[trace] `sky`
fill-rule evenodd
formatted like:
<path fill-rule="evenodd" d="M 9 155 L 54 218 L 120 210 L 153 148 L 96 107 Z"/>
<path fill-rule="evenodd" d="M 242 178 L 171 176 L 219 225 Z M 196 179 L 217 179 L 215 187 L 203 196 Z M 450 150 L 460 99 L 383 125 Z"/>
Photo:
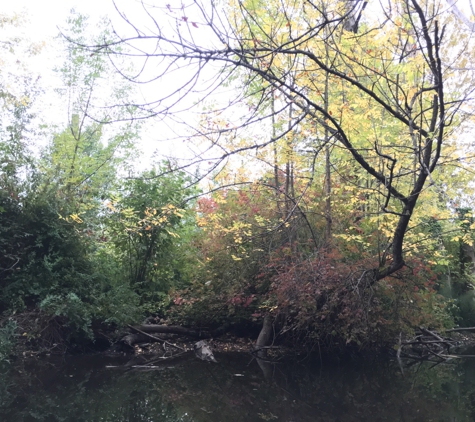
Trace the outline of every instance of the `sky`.
<path fill-rule="evenodd" d="M 41 75 L 41 83 L 45 90 L 46 94 L 41 101 L 41 113 L 44 119 L 51 125 L 63 127 L 67 124 L 68 114 L 63 102 L 59 101 L 57 97 L 52 94 L 61 84 L 57 74 L 53 70 L 54 66 L 60 66 L 62 61 L 59 57 L 58 50 L 60 45 L 55 39 L 60 29 L 66 27 L 65 23 L 71 9 L 89 16 L 91 27 L 104 16 L 110 19 L 117 28 L 124 24 L 115 7 L 112 0 L 0 0 L 0 14 L 12 15 L 17 14 L 24 16 L 27 23 L 21 27 L 20 33 L 36 43 L 44 42 L 45 46 L 39 56 L 30 59 L 28 67 Z M 159 149 L 159 155 L 164 156 L 174 155 L 177 150 L 176 145 L 160 142 L 154 134 L 164 132 L 163 128 L 157 130 L 152 121 L 148 122 L 147 127 L 142 134 L 142 141 L 139 147 L 144 151 L 146 156 L 150 157 Z M 128 17 L 134 10 L 140 10 L 140 0 L 116 0 L 117 7 L 121 10 L 127 9 Z"/>
<path fill-rule="evenodd" d="M 42 46 L 40 53 L 30 57 L 22 56 L 15 50 L 15 61 L 24 63 L 29 71 L 41 76 L 39 83 L 45 89 L 46 93 L 51 92 L 60 85 L 60 81 L 53 67 L 60 67 L 63 61 L 60 53 L 61 45 L 56 38 L 60 29 L 66 27 L 66 19 L 73 7 L 77 11 L 91 16 L 93 22 L 103 16 L 110 16 L 115 15 L 112 0 L 40 0 L 16 0 L 12 1 L 0 0 L 5 3 L 0 9 L 0 13 L 10 16 L 17 14 L 23 17 L 24 23 L 17 28 L 7 27 L 3 33 L 3 37 L 10 37 L 14 34 L 26 39 L 28 43 L 34 43 Z M 52 109 L 51 113 L 56 113 L 57 118 L 52 117 L 53 123 L 58 124 L 68 116 L 61 116 L 62 113 Z M 58 100 L 51 95 L 47 95 L 42 101 L 49 103 L 48 107 L 54 107 L 52 103 Z M 43 107 L 43 112 L 48 111 Z"/>
<path fill-rule="evenodd" d="M 92 16 L 113 15 L 114 13 L 113 5 L 111 0 L 40 0 L 14 0 L 12 1 L 2 0 L 2 12 L 7 14 L 25 12 L 28 16 L 30 22 L 28 26 L 28 30 L 39 38 L 45 40 L 57 34 L 57 27 L 63 23 L 70 10 L 74 7 L 78 12 L 86 13 Z"/>

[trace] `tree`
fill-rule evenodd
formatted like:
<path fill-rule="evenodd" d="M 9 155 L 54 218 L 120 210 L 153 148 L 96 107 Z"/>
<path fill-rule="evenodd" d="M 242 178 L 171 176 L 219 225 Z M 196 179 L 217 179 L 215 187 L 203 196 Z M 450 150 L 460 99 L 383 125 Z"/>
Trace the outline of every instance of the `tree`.
<path fill-rule="evenodd" d="M 188 230 L 194 221 L 189 212 L 191 202 L 185 202 L 186 198 L 196 192 L 195 188 L 186 187 L 189 180 L 184 173 L 174 173 L 159 178 L 155 176 L 163 171 L 163 167 L 144 172 L 135 178 L 125 181 L 123 185 L 106 205 L 102 248 L 122 269 L 121 280 L 140 295 L 142 304 L 150 311 L 161 306 L 161 303 L 171 288 L 182 287 L 188 283 L 190 275 L 187 271 L 193 267 L 192 258 L 186 255 L 187 241 L 190 234 Z"/>
<path fill-rule="evenodd" d="M 439 1 L 422 2 L 415 0 L 391 1 L 370 15 L 364 7 L 366 3 L 331 1 L 266 2 L 250 0 L 226 3 L 221 8 L 215 3 L 196 2 L 193 7 L 168 5 L 145 10 L 151 25 L 139 26 L 122 16 L 136 33 L 90 47 L 93 52 L 107 52 L 112 59 L 121 54 L 144 58 L 144 65 L 155 60 L 159 70 L 152 78 L 165 78 L 170 69 L 188 78 L 183 82 L 177 80 L 161 101 L 149 102 L 148 113 L 152 115 L 169 113 L 175 103 L 182 103 L 188 94 L 192 97 L 202 75 L 215 75 L 216 64 L 220 72 L 201 97 L 205 99 L 221 87 L 240 89 L 233 100 L 226 97 L 226 108 L 234 110 L 234 119 L 219 107 L 205 113 L 209 119 L 194 132 L 222 149 L 214 163 L 214 168 L 239 152 L 252 150 L 258 152 L 286 137 L 293 137 L 306 132 L 305 141 L 315 156 L 322 147 L 333 145 L 344 150 L 343 154 L 357 172 L 357 186 L 362 179 L 376 194 L 379 211 L 391 216 L 391 237 L 376 267 L 365 273 L 375 282 L 405 267 L 404 242 L 419 199 L 426 189 L 437 187 L 435 178 L 451 133 L 468 116 L 460 111 L 470 105 L 469 96 L 473 89 L 473 71 L 466 67 L 468 51 L 472 51 L 470 34 Z M 245 130 L 253 124 L 262 124 L 278 117 L 285 122 L 270 139 L 244 138 Z M 145 71 L 128 78 L 143 81 L 150 73 Z M 280 98 L 272 112 L 267 109 L 277 92 Z M 330 81 L 330 93 L 323 89 L 324 81 Z M 326 130 L 329 136 L 320 136 Z M 250 107 L 244 111 L 242 104 Z"/>
<path fill-rule="evenodd" d="M 67 128 L 55 134 L 48 148 L 44 153 L 43 170 L 45 174 L 45 190 L 53 186 L 67 201 L 76 203 L 69 212 L 79 213 L 90 206 L 87 202 L 102 200 L 107 196 L 107 189 L 111 189 L 118 175 L 125 176 L 128 166 L 136 154 L 134 142 L 138 137 L 139 126 L 135 123 L 124 123 L 116 122 L 124 116 L 133 117 L 133 111 L 105 107 L 107 103 L 115 102 L 119 98 L 125 101 L 133 94 L 130 84 L 113 80 L 113 72 L 111 66 L 102 55 L 92 55 L 77 46 L 62 39 L 66 57 L 63 66 L 56 70 L 63 82 L 61 87 L 57 89 L 57 94 L 67 99 L 67 115 L 63 116 L 68 121 Z M 88 27 L 88 17 L 72 12 L 68 20 L 68 33 L 79 41 L 85 41 Z M 107 30 L 102 30 L 100 37 L 107 37 Z"/>
<path fill-rule="evenodd" d="M 111 128 L 109 116 L 119 114 L 108 111 L 102 112 L 100 124 L 93 120 L 91 110 L 96 105 L 93 101 L 104 83 L 105 61 L 82 54 L 79 49 L 69 49 L 70 54 L 62 71 L 64 86 L 62 92 L 70 100 L 67 117 L 70 123 L 68 128 L 55 136 L 48 148 L 41 149 L 41 160 L 29 149 L 35 136 L 31 107 L 37 91 L 36 82 L 27 71 L 9 74 L 7 66 L 0 74 L 1 109 L 0 124 L 0 266 L 0 312 L 8 316 L 18 313 L 19 326 L 28 338 L 47 347 L 62 347 L 69 337 L 92 337 L 92 324 L 114 325 L 129 322 L 138 316 L 137 295 L 128 286 L 120 285 L 110 276 L 116 274 L 94 254 L 96 245 L 91 235 L 100 225 L 100 205 L 112 187 L 117 184 L 117 178 L 132 154 L 131 142 L 137 135 L 137 125 L 128 123 Z M 0 45 L 6 56 L 31 52 L 22 50 L 23 44 L 14 38 Z M 123 84 L 116 84 L 112 94 L 125 97 L 126 90 Z M 83 18 L 79 17 L 72 24 L 72 28 L 81 32 L 84 28 Z M 35 314 L 34 318 L 22 317 L 22 312 Z M 1 25 L 7 25 L 7 20 L 2 17 Z M 81 226 L 81 215 L 87 223 Z"/>
<path fill-rule="evenodd" d="M 17 219 L 21 209 L 22 198 L 29 184 L 24 175 L 29 173 L 34 165 L 30 149 L 30 137 L 32 113 L 32 104 L 37 97 L 38 91 L 35 85 L 35 74 L 23 62 L 40 52 L 41 46 L 15 33 L 15 29 L 20 29 L 24 22 L 22 16 L 11 16 L 0 14 L 0 31 L 2 31 L 2 40 L 0 44 L 2 59 L 0 66 L 0 285 L 4 287 L 6 278 L 15 271 L 21 259 L 21 245 L 25 235 Z M 18 56 L 23 58 L 19 61 Z"/>

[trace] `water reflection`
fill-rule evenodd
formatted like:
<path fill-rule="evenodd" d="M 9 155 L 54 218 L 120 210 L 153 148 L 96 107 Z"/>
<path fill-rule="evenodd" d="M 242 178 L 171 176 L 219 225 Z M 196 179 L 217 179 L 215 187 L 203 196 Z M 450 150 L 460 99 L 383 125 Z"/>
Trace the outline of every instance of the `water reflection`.
<path fill-rule="evenodd" d="M 429 365 L 414 365 L 405 369 L 404 378 L 394 362 L 347 362 L 339 365 L 329 364 L 322 366 L 295 362 L 275 365 L 252 361 L 248 355 L 218 355 L 219 364 L 209 364 L 188 356 L 177 362 L 164 363 L 160 368 L 147 371 L 106 368 L 106 365 L 124 365 L 124 358 L 113 359 L 100 356 L 54 359 L 3 368 L 3 375 L 0 379 L 0 420 L 11 422 L 42 421 L 46 422 L 65 421 L 143 422 L 147 421 L 222 422 L 285 421 L 289 422 L 340 421 L 475 421 L 475 361 L 460 361 L 450 365 L 440 365 L 431 369 Z"/>

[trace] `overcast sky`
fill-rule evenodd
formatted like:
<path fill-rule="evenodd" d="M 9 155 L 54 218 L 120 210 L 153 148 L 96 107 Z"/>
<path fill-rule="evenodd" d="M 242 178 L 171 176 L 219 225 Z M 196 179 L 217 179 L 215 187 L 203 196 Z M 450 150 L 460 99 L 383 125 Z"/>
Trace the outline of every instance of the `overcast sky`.
<path fill-rule="evenodd" d="M 81 13 L 89 15 L 93 23 L 103 16 L 112 16 L 117 15 L 113 8 L 112 0 L 13 0 L 6 3 L 6 0 L 0 0 L 3 4 L 0 10 L 1 14 L 12 15 L 17 14 L 22 16 L 24 22 L 19 28 L 5 27 L 4 37 L 8 37 L 13 32 L 21 34 L 22 38 L 26 38 L 31 43 L 40 44 L 44 43 L 41 53 L 32 57 L 22 57 L 17 53 L 15 60 L 24 62 L 31 71 L 41 75 L 41 84 L 49 90 L 56 87 L 57 75 L 53 73 L 54 66 L 60 66 L 64 59 L 58 51 L 62 46 L 55 38 L 59 32 L 59 28 L 65 28 L 67 18 L 72 8 Z"/>
<path fill-rule="evenodd" d="M 36 43 L 45 42 L 45 47 L 39 56 L 31 58 L 29 67 L 34 69 L 37 74 L 41 74 L 41 83 L 47 94 L 41 100 L 41 112 L 43 121 L 63 127 L 67 123 L 68 115 L 63 103 L 53 94 L 53 89 L 58 87 L 60 82 L 53 70 L 54 66 L 60 66 L 62 61 L 59 57 L 57 49 L 59 45 L 54 39 L 58 34 L 58 28 L 65 28 L 65 22 L 71 10 L 90 16 L 91 29 L 101 17 L 107 17 L 111 19 L 114 25 L 120 27 L 123 23 L 111 0 L 0 0 L 1 7 L 0 14 L 12 15 L 19 14 L 26 18 L 27 23 L 20 28 L 20 32 Z M 171 155 L 171 147 L 158 143 L 158 139 L 150 134 L 158 132 L 148 129 L 143 132 L 141 147 L 149 155 L 158 148 L 166 155 Z M 141 10 L 140 1 L 136 0 L 115 0 L 119 10 L 124 10 L 126 5 L 129 17 L 133 10 Z M 153 126 L 151 121 L 148 126 Z"/>
<path fill-rule="evenodd" d="M 27 13 L 29 21 L 28 28 L 29 32 L 44 40 L 57 34 L 57 26 L 63 24 L 70 10 L 73 8 L 80 12 L 92 16 L 113 15 L 113 5 L 111 0 L 19 0 L 13 0 L 8 2 L 4 0 L 2 2 L 2 12 L 9 14 L 13 12 L 20 13 Z"/>
<path fill-rule="evenodd" d="M 79 12 L 90 16 L 92 23 L 105 16 L 109 17 L 115 26 L 120 27 L 123 23 L 114 6 L 112 0 L 0 0 L 1 4 L 0 13 L 10 14 L 15 13 L 26 15 L 27 23 L 24 27 L 24 32 L 35 42 L 45 41 L 46 45 L 45 54 L 40 55 L 35 65 L 35 71 L 42 74 L 42 81 L 48 80 L 48 74 L 52 75 L 53 61 L 55 54 L 55 43 L 52 38 L 58 34 L 58 27 L 64 27 L 67 16 L 72 8 Z M 140 0 L 116 0 L 119 10 L 127 9 L 127 14 L 129 18 L 141 9 Z M 157 141 L 157 133 L 163 133 L 163 129 L 159 130 L 148 129 L 144 134 L 144 142 L 148 145 Z M 53 116 L 58 118 L 57 124 L 64 124 L 68 116 L 61 112 L 52 112 Z M 458 0 L 458 6 L 468 9 L 468 0 Z M 51 98 L 51 110 L 57 101 Z M 167 148 L 166 156 L 170 153 L 170 148 Z M 47 106 L 45 101 L 42 106 Z M 46 107 L 42 107 L 44 112 Z"/>

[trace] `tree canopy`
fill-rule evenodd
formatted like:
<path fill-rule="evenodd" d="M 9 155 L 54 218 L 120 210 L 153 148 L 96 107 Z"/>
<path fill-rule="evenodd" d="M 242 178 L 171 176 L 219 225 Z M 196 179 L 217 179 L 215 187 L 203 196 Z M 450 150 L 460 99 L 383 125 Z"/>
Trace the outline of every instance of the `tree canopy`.
<path fill-rule="evenodd" d="M 111 58 L 123 54 L 143 59 L 144 67 L 137 73 L 121 72 L 129 79 L 142 82 L 155 78 L 169 80 L 172 73 L 179 75 L 165 95 L 143 105 L 145 114 L 154 115 L 168 114 L 183 103 L 186 96 L 197 97 L 205 108 L 198 126 L 190 128 L 190 133 L 219 152 L 210 169 L 217 169 L 232 155 L 253 151 L 253 158 L 272 165 L 272 148 L 290 161 L 284 171 L 288 177 L 295 167 L 299 166 L 300 177 L 313 178 L 323 149 L 330 146 L 333 172 L 346 171 L 361 192 L 371 190 L 372 212 L 387 214 L 391 220 L 390 233 L 373 277 L 380 280 L 405 266 L 404 241 L 418 202 L 432 190 L 438 195 L 445 190 L 446 182 L 438 167 L 467 165 L 465 150 L 455 158 L 453 147 L 465 124 L 470 122 L 474 72 L 468 65 L 472 48 L 471 31 L 443 1 L 425 2 L 406 0 L 376 4 L 360 1 L 273 1 L 269 2 L 245 1 L 218 3 L 197 2 L 187 7 L 173 3 L 152 9 L 143 6 L 149 18 L 147 24 L 139 24 L 124 17 L 133 30 L 130 35 L 117 36 L 115 40 L 92 47 L 93 51 L 106 52 Z M 277 168 L 282 158 L 273 158 Z M 151 74 L 151 62 L 158 69 Z"/>

